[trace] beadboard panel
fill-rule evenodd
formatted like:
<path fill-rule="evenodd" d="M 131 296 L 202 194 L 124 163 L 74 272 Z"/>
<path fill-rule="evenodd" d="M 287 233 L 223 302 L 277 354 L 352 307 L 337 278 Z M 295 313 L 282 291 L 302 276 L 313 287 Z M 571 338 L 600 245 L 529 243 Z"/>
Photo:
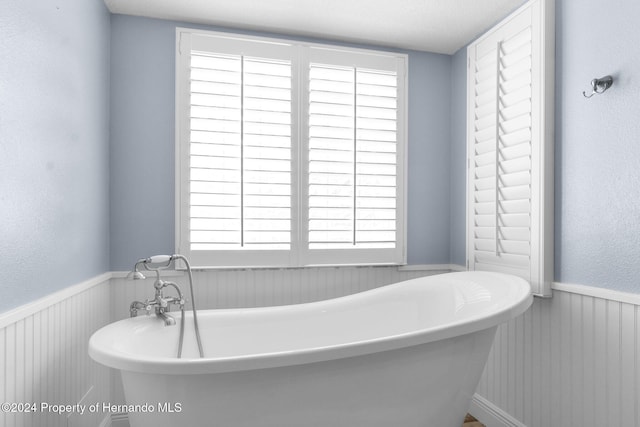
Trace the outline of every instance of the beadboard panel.
<path fill-rule="evenodd" d="M 13 318 L 11 322 L 4 322 L 0 332 L 0 402 L 19 403 L 35 403 L 40 410 L 40 403 L 57 404 L 88 404 L 109 401 L 111 389 L 111 376 L 109 370 L 90 359 L 87 352 L 87 343 L 92 333 L 110 322 L 110 304 L 109 275 L 103 275 L 100 282 L 85 286 L 74 287 L 77 293 L 54 299 L 48 298 L 49 305 L 41 304 L 38 310 L 32 310 L 31 306 L 3 315 L 3 319 Z M 39 411 L 31 413 L 12 413 L 0 412 L 0 425 L 8 427 L 54 427 L 99 426 L 108 414 L 85 411 L 83 415 L 76 413 L 60 415 Z"/>
<path fill-rule="evenodd" d="M 532 308 L 522 316 L 500 327 L 472 407 L 472 413 L 483 416 L 486 426 L 580 426 L 607 427 L 639 425 L 640 397 L 640 307 L 632 295 L 600 295 L 584 286 L 555 284 L 554 297 L 550 299 L 535 299 Z M 118 373 L 95 363 L 88 357 L 86 345 L 91 334 L 107 323 L 127 316 L 130 301 L 151 298 L 153 277 L 143 281 L 126 281 L 123 274 L 113 273 L 68 289 L 0 317 L 0 402 L 72 403 L 123 402 Z M 414 269 L 391 267 L 323 267 L 303 269 L 213 270 L 195 272 L 195 290 L 199 308 L 228 308 L 305 303 L 354 293 L 407 279 L 450 271 L 452 265 Z M 87 413 L 68 417 L 37 412 L 33 414 L 0 414 L 0 426 L 75 426 L 126 425 L 126 414 Z M 166 272 L 163 277 L 177 282 L 186 294 L 189 284 L 182 272 Z"/>
<path fill-rule="evenodd" d="M 444 265 L 433 268 L 405 269 L 394 266 L 340 267 L 319 267 L 284 269 L 218 270 L 200 270 L 193 273 L 195 299 L 198 309 L 231 308 L 240 308 L 297 304 L 329 299 L 364 291 L 404 280 L 452 271 L 449 266 Z M 150 273 L 145 280 L 130 281 L 120 274 L 112 279 L 113 320 L 121 319 L 129 316 L 129 304 L 135 300 L 142 301 L 153 298 L 155 274 Z M 178 284 L 185 297 L 189 300 L 189 285 L 186 273 L 169 271 L 162 273 L 163 280 L 172 280 Z"/>
<path fill-rule="evenodd" d="M 640 307 L 633 302 L 623 302 L 555 289 L 551 299 L 535 299 L 531 308 L 523 315 L 499 327 L 496 338 L 474 400 L 474 408 L 481 412 L 492 406 L 496 416 L 481 420 L 489 427 L 510 426 L 546 427 L 550 426 L 577 427 L 623 427 L 640 425 L 640 370 L 638 364 L 640 353 Z"/>

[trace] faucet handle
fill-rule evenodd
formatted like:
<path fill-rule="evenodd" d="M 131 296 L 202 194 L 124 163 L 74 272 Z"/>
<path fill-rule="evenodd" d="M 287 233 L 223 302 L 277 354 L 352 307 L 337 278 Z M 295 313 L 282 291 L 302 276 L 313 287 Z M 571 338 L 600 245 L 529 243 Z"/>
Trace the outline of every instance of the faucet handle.
<path fill-rule="evenodd" d="M 171 297 L 164 300 L 166 303 L 164 307 L 167 307 L 163 310 L 166 312 L 169 312 L 172 304 L 177 304 L 182 309 L 184 308 L 185 302 L 184 298 L 172 297 Z"/>
<path fill-rule="evenodd" d="M 130 315 L 131 317 L 135 317 L 137 316 L 139 311 L 144 310 L 145 310 L 146 314 L 146 315 L 150 315 L 152 308 L 152 304 L 147 300 L 143 301 L 145 302 L 137 301 L 133 301 L 130 305 Z"/>

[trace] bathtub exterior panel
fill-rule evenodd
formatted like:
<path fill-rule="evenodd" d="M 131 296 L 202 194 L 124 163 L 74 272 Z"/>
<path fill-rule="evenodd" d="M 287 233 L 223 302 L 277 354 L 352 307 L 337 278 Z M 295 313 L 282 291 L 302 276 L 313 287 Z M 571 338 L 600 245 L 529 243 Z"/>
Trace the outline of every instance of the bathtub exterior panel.
<path fill-rule="evenodd" d="M 129 417 L 132 427 L 169 427 L 186 424 L 191 427 L 222 426 L 245 427 L 387 427 L 393 425 L 408 427 L 456 427 L 461 426 L 495 334 L 495 327 L 481 332 L 412 347 L 354 357 L 301 365 L 205 375 L 164 375 L 121 371 L 128 405 L 140 405 L 161 403 L 180 404 L 180 413 L 169 413 L 158 411 L 151 413 L 131 411 Z"/>

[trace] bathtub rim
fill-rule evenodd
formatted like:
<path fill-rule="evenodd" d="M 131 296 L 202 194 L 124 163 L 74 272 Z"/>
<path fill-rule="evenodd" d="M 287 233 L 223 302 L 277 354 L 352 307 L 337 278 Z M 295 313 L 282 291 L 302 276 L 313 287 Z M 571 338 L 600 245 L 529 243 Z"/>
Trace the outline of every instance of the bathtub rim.
<path fill-rule="evenodd" d="M 471 273 L 475 275 L 503 277 L 507 277 L 520 283 L 521 287 L 511 303 L 502 309 L 480 316 L 472 316 L 462 321 L 445 323 L 429 328 L 418 329 L 405 333 L 321 347 L 313 347 L 277 352 L 202 359 L 196 358 L 181 359 L 164 357 L 154 358 L 134 357 L 128 354 L 111 351 L 100 345 L 101 334 L 106 334 L 109 327 L 118 327 L 113 325 L 127 323 L 134 321 L 161 321 L 154 318 L 127 318 L 107 325 L 94 333 L 89 340 L 89 354 L 92 359 L 106 366 L 117 369 L 135 372 L 155 374 L 185 375 L 209 374 L 270 368 L 319 362 L 357 356 L 418 345 L 469 334 L 496 326 L 522 314 L 531 306 L 533 299 L 529 284 L 524 280 L 514 276 L 490 272 L 456 272 L 443 275 L 463 275 Z M 347 296 L 294 305 L 299 308 L 307 305 L 326 304 L 336 300 L 356 297 L 360 294 L 352 294 Z M 422 279 L 432 279 L 442 275 L 435 275 L 399 282 L 360 293 L 373 292 L 410 281 Z M 275 306 L 273 307 L 256 307 L 255 309 L 276 309 L 288 306 Z M 223 309 L 233 311 L 253 310 L 255 308 Z M 221 311 L 219 308 L 199 311 L 199 313 Z M 192 317 L 187 315 L 187 328 Z"/>

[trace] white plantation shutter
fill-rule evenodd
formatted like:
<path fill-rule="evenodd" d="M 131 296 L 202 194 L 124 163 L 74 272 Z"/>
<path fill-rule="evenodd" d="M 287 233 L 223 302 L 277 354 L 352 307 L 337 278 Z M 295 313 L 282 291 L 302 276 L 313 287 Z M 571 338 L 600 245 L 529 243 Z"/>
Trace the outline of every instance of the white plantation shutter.
<path fill-rule="evenodd" d="M 291 62 L 239 56 L 227 56 L 193 52 L 191 56 L 191 72 L 190 205 L 191 250 L 228 249 L 290 249 L 291 236 Z"/>
<path fill-rule="evenodd" d="M 307 202 L 305 220 L 302 224 L 305 249 L 304 257 L 307 264 L 372 262 L 377 263 L 401 263 L 404 255 L 403 191 L 404 177 L 404 118 L 403 114 L 404 64 L 395 58 L 377 56 L 363 53 L 346 55 L 340 50 L 312 48 L 308 54 L 307 126 L 305 140 L 309 142 L 302 158 L 307 171 L 305 186 L 302 190 Z"/>
<path fill-rule="evenodd" d="M 293 144 L 292 129 L 294 105 L 293 88 L 293 48 L 287 44 L 266 42 L 256 43 L 228 36 L 216 37 L 205 34 L 180 33 L 179 40 L 178 81 L 177 96 L 181 109 L 179 113 L 179 149 L 178 158 L 180 174 L 178 188 L 181 201 L 178 212 L 178 249 L 191 255 L 194 265 L 286 265 L 290 263 L 293 229 L 292 213 L 293 193 L 292 169 L 293 159 Z"/>
<path fill-rule="evenodd" d="M 542 33 L 544 10 L 540 1 L 529 3 L 469 47 L 469 142 L 468 261 L 470 269 L 500 271 L 518 275 L 531 282 L 535 294 L 549 295 L 553 271 L 552 258 L 553 225 L 552 194 L 552 144 L 551 121 L 552 109 L 545 100 L 550 82 L 544 80 L 550 73 L 545 67 Z"/>
<path fill-rule="evenodd" d="M 177 60 L 177 190 L 179 201 L 177 212 L 177 245 L 179 250 L 190 255 L 195 266 L 290 266 L 320 264 L 401 263 L 404 259 L 404 154 L 405 56 L 358 50 L 336 49 L 269 39 L 239 37 L 225 34 L 179 30 Z"/>
<path fill-rule="evenodd" d="M 352 67 L 339 67 L 322 64 L 311 64 L 309 82 L 309 249 L 334 248 L 395 248 L 396 242 L 397 195 L 397 134 L 396 129 L 397 89 L 395 73 L 362 70 Z"/>

